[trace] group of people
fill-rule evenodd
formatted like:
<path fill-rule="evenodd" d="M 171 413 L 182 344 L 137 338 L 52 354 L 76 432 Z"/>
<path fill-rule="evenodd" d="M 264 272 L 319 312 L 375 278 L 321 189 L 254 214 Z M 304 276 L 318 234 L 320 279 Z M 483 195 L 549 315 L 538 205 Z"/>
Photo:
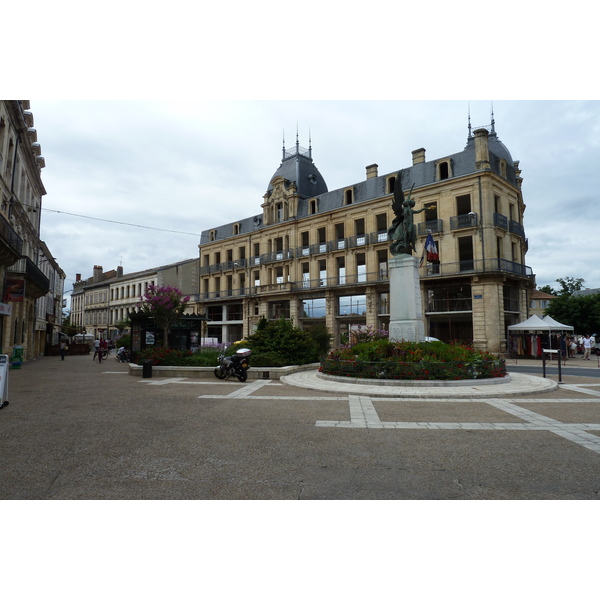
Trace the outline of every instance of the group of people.
<path fill-rule="evenodd" d="M 572 337 L 568 339 L 569 358 L 575 358 L 576 353 L 580 350 L 583 352 L 582 360 L 590 360 L 590 355 L 593 353 L 600 356 L 600 336 L 587 334 L 583 335 L 585 336 Z"/>

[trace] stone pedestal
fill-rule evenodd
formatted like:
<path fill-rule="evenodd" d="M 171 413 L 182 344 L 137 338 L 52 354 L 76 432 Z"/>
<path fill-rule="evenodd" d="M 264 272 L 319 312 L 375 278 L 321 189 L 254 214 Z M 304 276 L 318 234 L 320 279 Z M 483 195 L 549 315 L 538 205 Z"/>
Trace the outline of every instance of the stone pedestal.
<path fill-rule="evenodd" d="M 390 340 L 403 341 L 425 341 L 425 329 L 422 314 L 422 302 L 419 282 L 418 259 L 410 255 L 398 255 L 388 260 L 388 270 L 390 285 L 390 315 L 389 336 Z"/>

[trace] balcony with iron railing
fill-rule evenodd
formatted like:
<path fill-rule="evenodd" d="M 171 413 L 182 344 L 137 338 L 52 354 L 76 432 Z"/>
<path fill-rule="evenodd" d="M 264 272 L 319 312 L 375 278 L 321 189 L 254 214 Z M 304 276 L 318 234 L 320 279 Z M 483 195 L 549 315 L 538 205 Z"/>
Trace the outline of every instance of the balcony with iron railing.
<path fill-rule="evenodd" d="M 356 274 L 349 274 L 313 279 L 306 279 L 302 281 L 292 282 L 291 287 L 292 291 L 297 291 L 327 288 L 345 286 L 353 286 L 365 284 L 388 283 L 388 278 L 386 270 L 382 270 L 377 272 L 373 272 Z"/>
<path fill-rule="evenodd" d="M 0 214 L 0 259 L 4 265 L 12 264 L 17 260 L 18 260 L 22 253 L 23 242 L 19 235 L 17 234 L 7 220 Z"/>
<path fill-rule="evenodd" d="M 525 237 L 524 230 L 523 226 L 519 223 L 517 221 L 511 220 L 510 219 L 508 229 L 510 233 L 514 233 L 524 238 Z"/>
<path fill-rule="evenodd" d="M 530 278 L 535 277 L 531 267 L 512 261 L 504 259 L 491 258 L 483 260 L 466 260 L 450 263 L 429 263 L 419 268 L 420 277 L 447 276 L 451 276 L 464 274 L 501 272 Z"/>
<path fill-rule="evenodd" d="M 474 213 L 469 213 L 450 217 L 450 229 L 453 230 L 476 227 L 478 226 L 478 215 Z"/>
<path fill-rule="evenodd" d="M 507 230 L 508 228 L 508 219 L 506 216 L 499 213 L 493 213 L 493 218 L 494 226 L 503 228 L 503 229 Z"/>
<path fill-rule="evenodd" d="M 436 220 L 432 220 L 420 223 L 417 224 L 417 232 L 419 236 L 424 236 L 430 233 L 443 233 L 443 220 L 438 219 Z"/>
<path fill-rule="evenodd" d="M 48 277 L 34 264 L 32 260 L 27 257 L 22 257 L 15 263 L 7 268 L 7 272 L 22 274 L 26 276 L 28 283 L 33 284 L 28 286 L 28 295 L 37 298 L 43 296 L 49 292 L 50 288 L 50 282 Z"/>

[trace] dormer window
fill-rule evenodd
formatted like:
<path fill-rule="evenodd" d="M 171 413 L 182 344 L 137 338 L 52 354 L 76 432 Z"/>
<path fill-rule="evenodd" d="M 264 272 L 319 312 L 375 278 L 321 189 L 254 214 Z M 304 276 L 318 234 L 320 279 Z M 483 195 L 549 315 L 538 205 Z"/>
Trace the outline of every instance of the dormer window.
<path fill-rule="evenodd" d="M 309 214 L 313 215 L 318 213 L 318 199 L 314 199 L 309 201 Z"/>
<path fill-rule="evenodd" d="M 436 166 L 437 174 L 437 180 L 443 180 L 447 179 L 451 177 L 451 165 L 449 160 L 443 160 L 438 162 Z"/>
<path fill-rule="evenodd" d="M 353 202 L 353 190 L 351 189 L 347 189 L 344 193 L 344 205 L 351 205 Z"/>
<path fill-rule="evenodd" d="M 397 177 L 393 176 L 387 179 L 387 193 L 394 193 L 395 189 L 396 178 Z"/>
<path fill-rule="evenodd" d="M 211 230 L 209 233 L 209 241 L 216 241 L 217 237 L 217 231 L 215 230 Z"/>
<path fill-rule="evenodd" d="M 237 223 L 233 225 L 233 235 L 239 235 L 240 231 L 240 225 L 241 224 Z"/>
<path fill-rule="evenodd" d="M 500 175 L 504 178 L 506 179 L 507 175 L 506 174 L 506 161 L 504 160 L 500 160 L 499 168 L 500 170 Z"/>

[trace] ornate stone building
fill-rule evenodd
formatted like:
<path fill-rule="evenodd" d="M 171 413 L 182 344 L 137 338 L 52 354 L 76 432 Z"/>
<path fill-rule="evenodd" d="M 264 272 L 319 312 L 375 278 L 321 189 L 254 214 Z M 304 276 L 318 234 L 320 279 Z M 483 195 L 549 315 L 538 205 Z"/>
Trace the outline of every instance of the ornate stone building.
<path fill-rule="evenodd" d="M 41 170 L 45 165 L 28 100 L 0 100 L 0 276 L 2 283 L 3 297 L 0 306 L 0 346 L 3 353 L 10 354 L 13 346 L 22 346 L 25 359 L 36 357 L 44 353 L 47 347 L 57 343 L 62 321 L 62 299 L 65 275 L 40 237 L 42 198 L 46 193 L 41 177 Z"/>
<path fill-rule="evenodd" d="M 427 234 L 431 233 L 439 251 L 439 260 L 420 266 L 420 283 L 426 334 L 447 341 L 459 340 L 496 353 L 506 350 L 507 327 L 528 317 L 529 297 L 534 286 L 534 274 L 525 264 L 527 245 L 523 224 L 524 204 L 521 191 L 521 170 L 497 135 L 493 118 L 490 126 L 472 130 L 469 122 L 466 147 L 457 153 L 427 161 L 425 148 L 412 152 L 412 166 L 398 165 L 398 171 L 380 175 L 376 164 L 366 166 L 366 178 L 331 192 L 313 161 L 311 147 L 303 149 L 297 141 L 294 149 L 283 149 L 282 162 L 269 181 L 260 214 L 202 232 L 200 248 L 200 311 L 208 316 L 206 337 L 230 342 L 251 334 L 262 315 L 270 319 L 286 318 L 303 327 L 319 322 L 327 326 L 336 344 L 344 343 L 358 325 L 388 330 L 390 290 L 387 269 L 389 254 L 388 230 L 394 216 L 391 206 L 399 169 L 403 171 L 403 190 L 411 189 L 416 209 L 427 209 L 414 217 L 417 228 L 417 251 L 420 257 Z"/>

